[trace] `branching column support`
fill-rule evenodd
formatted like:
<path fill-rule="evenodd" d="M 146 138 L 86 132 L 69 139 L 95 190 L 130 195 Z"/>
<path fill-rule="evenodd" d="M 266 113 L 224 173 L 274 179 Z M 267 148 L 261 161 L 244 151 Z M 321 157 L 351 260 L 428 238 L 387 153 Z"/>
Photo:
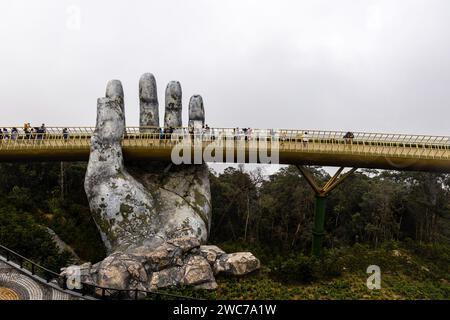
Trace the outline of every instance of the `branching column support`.
<path fill-rule="evenodd" d="M 303 166 L 297 165 L 297 167 L 305 179 L 316 194 L 315 211 L 312 245 L 312 254 L 315 256 L 320 256 L 322 251 L 322 244 L 325 233 L 325 219 L 326 201 L 328 194 L 339 185 L 348 177 L 358 169 L 354 168 L 343 174 L 344 167 L 341 167 L 329 180 L 323 187 L 319 187 L 316 182 L 312 173 L 308 169 Z"/>

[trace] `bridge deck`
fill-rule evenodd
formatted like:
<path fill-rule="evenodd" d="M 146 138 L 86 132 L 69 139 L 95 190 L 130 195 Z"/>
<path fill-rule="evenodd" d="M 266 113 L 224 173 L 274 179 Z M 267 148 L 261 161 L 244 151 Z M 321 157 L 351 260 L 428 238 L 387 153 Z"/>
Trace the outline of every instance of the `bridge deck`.
<path fill-rule="evenodd" d="M 178 128 L 171 134 L 161 134 L 154 128 L 128 127 L 122 141 L 124 156 L 126 160 L 148 159 L 153 160 L 171 160 L 172 149 L 176 146 L 193 141 L 195 146 L 201 146 L 202 150 L 214 155 L 217 162 L 229 162 L 264 163 L 265 159 L 258 154 L 278 154 L 278 159 L 271 159 L 281 164 L 297 164 L 405 170 L 415 170 L 445 172 L 450 172 L 450 137 L 444 136 L 436 137 L 432 136 L 370 133 L 354 132 L 354 139 L 344 139 L 345 132 L 302 130 L 254 130 L 247 134 L 237 133 L 232 129 L 214 128 L 207 132 L 190 134 L 187 128 Z M 95 128 L 77 128 L 68 128 L 68 136 L 63 134 L 63 128 L 48 128 L 45 134 L 36 133 L 27 135 L 20 131 L 14 134 L 8 127 L 8 134 L 2 134 L 0 142 L 0 161 L 10 161 L 25 160 L 32 161 L 55 160 L 88 161 L 90 140 Z M 184 150 L 194 151 L 193 147 Z M 210 152 L 213 146 L 215 151 Z"/>

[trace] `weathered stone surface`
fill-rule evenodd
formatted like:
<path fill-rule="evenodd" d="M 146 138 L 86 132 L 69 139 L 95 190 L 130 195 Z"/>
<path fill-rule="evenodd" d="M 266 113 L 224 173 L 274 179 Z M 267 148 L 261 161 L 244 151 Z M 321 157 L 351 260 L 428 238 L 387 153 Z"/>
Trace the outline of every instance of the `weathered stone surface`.
<path fill-rule="evenodd" d="M 183 281 L 184 271 L 183 267 L 176 266 L 162 270 L 157 272 L 153 272 L 150 284 L 151 289 L 154 290 L 160 288 L 174 287 L 180 285 Z"/>
<path fill-rule="evenodd" d="M 254 255 L 249 252 L 237 252 L 239 253 L 234 253 L 222 255 L 214 264 L 214 274 L 223 273 L 234 275 L 238 276 L 247 274 L 260 268 L 260 263 L 258 259 Z"/>
<path fill-rule="evenodd" d="M 154 271 L 158 271 L 170 266 L 182 266 L 184 257 L 187 252 L 191 251 L 191 253 L 195 252 L 195 249 L 199 247 L 200 243 L 198 239 L 193 237 L 183 237 L 170 240 L 166 242 L 154 249 L 144 246 L 139 247 L 129 250 L 129 254 L 133 255 L 139 258 L 145 266 L 146 270 Z"/>
<path fill-rule="evenodd" d="M 177 128 L 182 126 L 182 92 L 180 83 L 177 81 L 170 81 L 166 88 L 166 92 L 165 93 L 166 97 L 165 104 L 165 111 L 164 126 L 168 128 L 169 127 Z"/>
<path fill-rule="evenodd" d="M 119 252 L 117 252 L 107 257 L 99 264 L 97 272 L 94 278 L 99 286 L 104 287 L 118 289 L 137 289 L 146 290 L 149 288 L 144 284 L 148 283 L 148 276 L 143 265 L 133 256 Z"/>
<path fill-rule="evenodd" d="M 174 260 L 182 256 L 182 251 L 178 248 L 169 244 L 165 243 L 154 249 L 144 246 L 139 247 L 132 249 L 128 251 L 131 255 L 138 257 L 143 263 L 147 270 L 158 271 L 167 267 L 172 264 L 173 260 Z"/>
<path fill-rule="evenodd" d="M 88 197 L 90 208 L 108 252 L 124 251 L 141 246 L 155 248 L 166 240 L 183 236 L 193 236 L 205 242 L 209 233 L 211 212 L 209 179 L 207 166 L 171 166 L 171 163 L 149 164 L 130 164 L 128 171 L 124 165 L 121 143 L 125 128 L 123 89 L 118 79 L 108 82 L 105 98 L 98 99 L 97 108 L 97 122 L 96 129 L 91 141 L 91 151 L 85 181 L 85 190 Z M 157 111 L 156 83 L 152 74 L 144 74 L 140 79 L 141 125 L 156 124 Z M 170 82 L 166 89 L 166 126 L 181 126 L 181 87 L 179 82 Z M 165 170 L 150 170 L 151 165 L 158 169 L 161 165 Z"/>
<path fill-rule="evenodd" d="M 209 233 L 211 217 L 211 201 L 209 177 L 209 171 L 206 164 L 200 165 L 170 165 L 159 163 L 160 168 L 154 163 L 146 165 L 134 166 L 128 166 L 136 178 L 144 185 L 146 189 L 151 191 L 156 201 L 161 219 L 161 233 L 165 235 L 166 239 L 171 239 L 179 237 L 190 236 L 196 237 L 202 242 L 206 242 Z M 169 168 L 167 174 L 161 173 Z"/>
<path fill-rule="evenodd" d="M 200 254 L 212 265 L 213 265 L 215 261 L 223 255 L 226 253 L 223 250 L 218 247 L 214 245 L 203 245 L 201 246 L 200 247 Z"/>
<path fill-rule="evenodd" d="M 189 105 L 189 126 L 196 127 L 202 127 L 205 123 L 205 115 L 203 101 L 202 97 L 199 95 L 195 95 L 190 98 Z"/>
<path fill-rule="evenodd" d="M 65 276 L 68 278 L 81 277 L 79 278 L 82 283 L 87 283 L 94 284 L 95 282 L 92 278 L 91 271 L 92 267 L 91 263 L 88 262 L 78 266 L 75 265 L 69 266 L 65 268 L 61 268 L 61 275 Z"/>
<path fill-rule="evenodd" d="M 119 98 L 119 97 L 123 99 L 124 95 L 124 93 L 122 85 L 120 81 L 118 80 L 110 80 L 107 85 L 106 92 L 105 96 L 108 98 Z"/>
<path fill-rule="evenodd" d="M 221 272 L 233 275 L 243 275 L 251 272 L 259 268 L 259 261 L 249 252 L 227 254 L 217 246 L 209 245 L 200 246 L 199 240 L 194 237 L 183 237 L 169 240 L 154 249 L 143 246 L 130 249 L 127 253 L 117 252 L 110 255 L 102 261 L 94 265 L 88 263 L 81 266 L 82 282 L 94 283 L 100 286 L 119 289 L 128 289 L 155 290 L 159 288 L 164 288 L 183 285 L 212 290 L 218 288 L 214 275 Z M 71 276 L 78 266 L 71 266 L 62 270 L 62 275 Z"/>
<path fill-rule="evenodd" d="M 141 76 L 139 83 L 140 110 L 140 127 L 159 127 L 159 106 L 157 94 L 157 87 L 155 78 L 153 74 L 149 73 L 146 73 Z M 149 131 L 149 128 L 145 129 L 141 129 L 141 131 Z"/>
<path fill-rule="evenodd" d="M 117 81 L 111 81 L 107 89 L 107 97 L 98 99 L 97 120 L 96 129 L 91 141 L 91 151 L 85 179 L 85 188 L 89 201 L 91 212 L 100 231 L 103 240 L 109 252 L 124 249 L 137 243 L 143 243 L 147 240 L 153 243 L 153 239 L 158 239 L 157 228 L 159 224 L 159 218 L 154 209 L 154 201 L 145 188 L 132 177 L 124 167 L 121 145 L 121 139 L 124 133 L 125 123 L 122 90 Z"/>
<path fill-rule="evenodd" d="M 212 271 L 210 265 L 206 259 L 201 256 L 190 256 L 185 263 L 185 272 L 183 278 L 183 284 L 188 285 L 199 285 L 205 283 L 216 282 Z"/>
<path fill-rule="evenodd" d="M 189 257 L 184 261 L 184 265 L 171 267 L 163 270 L 152 273 L 151 286 L 153 289 L 170 287 L 171 286 L 188 285 L 193 286 L 202 285 L 203 288 L 216 288 L 217 286 L 210 264 L 202 256 L 194 255 Z"/>
<path fill-rule="evenodd" d="M 187 251 L 192 251 L 192 249 L 199 248 L 200 246 L 200 240 L 194 237 L 180 237 L 182 238 L 178 238 L 172 239 L 167 241 L 167 243 L 172 245 L 180 249 L 184 253 L 189 252 Z"/>

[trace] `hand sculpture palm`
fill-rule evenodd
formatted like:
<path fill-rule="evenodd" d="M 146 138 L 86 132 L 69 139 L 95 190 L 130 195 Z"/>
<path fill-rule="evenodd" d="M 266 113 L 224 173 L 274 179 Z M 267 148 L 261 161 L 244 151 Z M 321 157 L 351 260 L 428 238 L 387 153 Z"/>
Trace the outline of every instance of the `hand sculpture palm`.
<path fill-rule="evenodd" d="M 122 84 L 117 80 L 112 80 L 107 84 L 106 97 L 98 99 L 96 129 L 91 141 L 91 151 L 85 179 L 85 188 L 93 216 L 109 253 L 116 251 L 126 251 L 143 245 L 154 248 L 166 240 L 182 236 L 193 236 L 205 243 L 209 232 L 211 211 L 208 172 L 207 165 L 183 165 L 177 166 L 162 162 L 130 163 L 125 169 L 121 144 L 121 140 L 125 131 L 124 98 Z M 159 127 L 158 102 L 155 79 L 151 73 L 142 75 L 139 85 L 140 105 L 140 121 L 141 131 L 153 130 L 147 127 Z M 179 82 L 172 81 L 166 87 L 164 127 L 182 127 L 182 94 Z M 191 98 L 189 105 L 189 124 L 196 126 L 204 124 L 204 112 L 202 98 L 197 95 Z"/>

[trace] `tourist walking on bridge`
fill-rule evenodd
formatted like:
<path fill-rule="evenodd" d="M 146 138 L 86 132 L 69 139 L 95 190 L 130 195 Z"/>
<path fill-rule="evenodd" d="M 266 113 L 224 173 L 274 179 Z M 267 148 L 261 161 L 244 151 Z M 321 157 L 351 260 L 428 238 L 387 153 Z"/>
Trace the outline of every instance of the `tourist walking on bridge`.
<path fill-rule="evenodd" d="M 64 128 L 63 131 L 63 138 L 66 142 L 67 141 L 69 137 L 69 133 L 68 128 Z"/>
<path fill-rule="evenodd" d="M 354 138 L 354 134 L 351 132 L 347 132 L 344 136 L 344 140 L 346 144 L 352 144 Z"/>
<path fill-rule="evenodd" d="M 40 128 L 40 130 L 42 134 L 42 139 L 45 138 L 47 131 L 47 130 L 44 123 L 43 123 Z"/>
<path fill-rule="evenodd" d="M 7 128 L 3 128 L 2 134 L 3 136 L 3 140 L 8 140 L 9 138 L 9 132 Z"/>
<path fill-rule="evenodd" d="M 30 123 L 25 123 L 23 128 L 25 135 L 25 139 L 30 139 L 31 137 L 31 127 Z"/>
<path fill-rule="evenodd" d="M 211 140 L 215 140 L 216 139 L 215 132 L 214 128 L 210 128 Z"/>
<path fill-rule="evenodd" d="M 210 140 L 211 138 L 211 133 L 210 128 L 206 123 L 205 128 L 205 136 L 206 140 Z"/>
<path fill-rule="evenodd" d="M 13 127 L 11 131 L 11 140 L 17 140 L 18 134 L 19 133 L 17 128 L 15 127 Z"/>
<path fill-rule="evenodd" d="M 305 148 L 308 147 L 309 139 L 308 134 L 309 133 L 305 131 L 303 135 L 303 144 Z"/>
<path fill-rule="evenodd" d="M 245 141 L 249 140 L 248 139 L 248 128 L 243 128 L 242 131 L 243 136 Z"/>
<path fill-rule="evenodd" d="M 191 143 L 194 143 L 194 128 L 193 126 L 189 126 L 189 129 L 188 129 L 191 140 Z"/>
<path fill-rule="evenodd" d="M 42 127 L 37 127 L 33 128 L 36 130 L 34 130 L 36 134 L 36 140 L 42 140 L 44 139 L 45 131 L 45 127 L 43 123 L 41 126 Z"/>

